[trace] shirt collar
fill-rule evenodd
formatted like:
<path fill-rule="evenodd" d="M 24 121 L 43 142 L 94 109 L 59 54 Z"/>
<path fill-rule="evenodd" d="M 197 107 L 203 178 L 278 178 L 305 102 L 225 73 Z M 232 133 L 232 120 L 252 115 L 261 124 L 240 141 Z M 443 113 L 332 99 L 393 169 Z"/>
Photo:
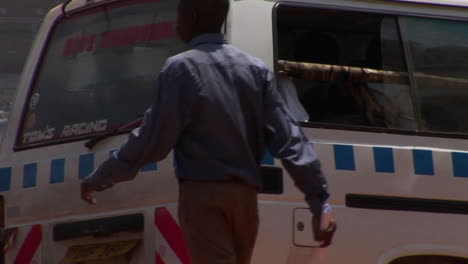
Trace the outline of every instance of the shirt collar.
<path fill-rule="evenodd" d="M 208 34 L 203 34 L 198 36 L 194 38 L 190 41 L 190 45 L 193 47 L 195 47 L 199 45 L 208 43 L 215 44 L 223 44 L 227 43 L 227 41 L 224 35 L 219 33 L 212 33 Z"/>

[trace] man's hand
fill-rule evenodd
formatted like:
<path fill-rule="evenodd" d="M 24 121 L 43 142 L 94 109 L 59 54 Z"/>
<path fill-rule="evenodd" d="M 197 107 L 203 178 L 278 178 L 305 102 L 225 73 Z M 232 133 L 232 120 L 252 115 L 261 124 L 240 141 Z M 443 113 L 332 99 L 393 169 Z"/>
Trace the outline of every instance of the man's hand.
<path fill-rule="evenodd" d="M 321 230 L 320 225 L 321 227 L 321 216 L 319 215 L 314 215 L 312 221 L 312 225 L 313 229 L 314 237 L 315 240 L 321 243 L 319 247 L 324 248 L 330 245 L 331 245 L 334 234 L 337 229 L 337 225 L 334 220 L 331 220 L 328 229 L 324 230 Z"/>
<path fill-rule="evenodd" d="M 97 191 L 96 188 L 91 185 L 91 181 L 89 180 L 90 178 L 89 177 L 82 181 L 81 186 L 81 198 L 88 203 L 94 205 L 97 203 L 96 199 L 93 195 L 93 193 Z"/>

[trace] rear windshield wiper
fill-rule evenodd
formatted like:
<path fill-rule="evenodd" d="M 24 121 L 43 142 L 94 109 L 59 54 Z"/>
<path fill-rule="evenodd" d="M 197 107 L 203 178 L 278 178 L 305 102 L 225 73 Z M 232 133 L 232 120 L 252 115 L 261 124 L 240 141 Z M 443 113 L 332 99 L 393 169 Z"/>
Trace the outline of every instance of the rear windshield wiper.
<path fill-rule="evenodd" d="M 96 136 L 92 138 L 85 143 L 85 147 L 91 150 L 101 141 L 105 139 L 119 134 L 123 131 L 127 129 L 136 123 L 142 121 L 142 120 L 144 116 L 143 114 L 137 116 L 137 118 L 128 123 L 125 124 L 120 127 L 116 128 L 117 129 L 110 130 L 102 134 Z"/>

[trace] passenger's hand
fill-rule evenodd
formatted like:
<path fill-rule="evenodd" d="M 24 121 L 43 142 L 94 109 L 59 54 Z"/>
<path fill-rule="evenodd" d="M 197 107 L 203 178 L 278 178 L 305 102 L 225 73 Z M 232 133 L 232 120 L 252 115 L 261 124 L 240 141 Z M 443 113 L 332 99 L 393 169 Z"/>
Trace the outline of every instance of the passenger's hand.
<path fill-rule="evenodd" d="M 321 230 L 320 226 L 321 216 L 319 215 L 314 215 L 312 221 L 313 232 L 314 238 L 316 241 L 320 243 L 320 247 L 323 248 L 327 247 L 327 246 L 331 245 L 334 234 L 337 229 L 337 225 L 335 221 L 331 219 L 328 229 L 324 230 Z"/>
<path fill-rule="evenodd" d="M 93 195 L 94 192 L 96 192 L 96 188 L 92 186 L 90 179 L 89 177 L 82 181 L 81 186 L 81 198 L 86 202 L 90 204 L 95 205 L 97 201 L 96 202 L 96 198 Z"/>

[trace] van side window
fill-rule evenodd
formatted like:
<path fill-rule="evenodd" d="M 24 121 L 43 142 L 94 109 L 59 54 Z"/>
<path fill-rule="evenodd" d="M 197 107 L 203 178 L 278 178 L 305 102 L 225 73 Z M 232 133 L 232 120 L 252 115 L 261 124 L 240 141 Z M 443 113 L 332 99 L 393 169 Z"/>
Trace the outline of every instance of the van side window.
<path fill-rule="evenodd" d="M 419 102 L 419 110 L 421 114 L 421 131 L 427 131 L 458 133 L 468 133 L 468 124 L 467 120 L 468 110 L 468 23 L 455 21 L 435 19 L 408 17 L 402 17 L 401 22 L 409 48 L 410 61 L 414 74 L 416 94 Z"/>
<path fill-rule="evenodd" d="M 16 142 L 16 147 L 28 147 L 80 139 L 120 127 L 134 120 L 150 106 L 154 91 L 154 81 L 166 58 L 179 52 L 184 48 L 175 34 L 176 0 L 153 0 L 137 1 L 129 0 L 97 6 L 60 19 L 52 31 L 36 77 L 31 89 L 22 123 L 22 129 Z"/>
<path fill-rule="evenodd" d="M 295 88 L 300 101 L 307 113 L 309 122 L 313 122 L 354 126 L 376 127 L 407 130 L 416 130 L 417 126 L 409 81 L 396 17 L 387 15 L 313 8 L 284 4 L 279 4 L 276 11 L 277 53 L 277 73 L 280 86 L 284 86 L 285 80 Z"/>

